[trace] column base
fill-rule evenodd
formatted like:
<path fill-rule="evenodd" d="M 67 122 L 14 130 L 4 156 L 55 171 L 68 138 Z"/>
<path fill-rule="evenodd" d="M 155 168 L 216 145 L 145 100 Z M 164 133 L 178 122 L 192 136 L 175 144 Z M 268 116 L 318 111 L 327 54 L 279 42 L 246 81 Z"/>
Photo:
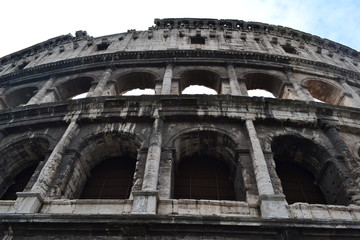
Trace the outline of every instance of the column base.
<path fill-rule="evenodd" d="M 14 212 L 17 213 L 37 213 L 40 208 L 43 202 L 43 198 L 39 192 L 17 192 L 17 197 L 18 195 L 14 208 Z"/>
<path fill-rule="evenodd" d="M 289 214 L 287 208 L 286 209 L 287 203 L 283 194 L 274 194 L 272 195 L 260 195 L 260 204 L 261 216 L 264 218 L 289 218 Z"/>
<path fill-rule="evenodd" d="M 158 191 L 136 191 L 134 192 L 133 193 L 133 203 L 132 214 L 156 214 L 157 209 Z"/>

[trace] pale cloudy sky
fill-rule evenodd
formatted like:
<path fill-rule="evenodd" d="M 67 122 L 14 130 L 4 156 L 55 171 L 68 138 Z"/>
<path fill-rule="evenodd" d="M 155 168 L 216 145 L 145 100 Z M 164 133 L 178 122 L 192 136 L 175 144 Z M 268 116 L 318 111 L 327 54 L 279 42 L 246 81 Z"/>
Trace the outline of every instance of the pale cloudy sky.
<path fill-rule="evenodd" d="M 60 1 L 42 0 L 3 0 L 0 5 L 1 36 L 0 41 L 0 57 L 54 37 L 70 33 L 74 35 L 76 30 L 86 30 L 88 34 L 95 37 L 117 33 L 125 32 L 129 29 L 145 30 L 152 25 L 154 18 L 175 18 L 180 17 L 230 19 L 235 19 L 268 23 L 290 27 L 341 43 L 360 51 L 360 33 L 359 29 L 360 17 L 360 0 L 228 0 L 220 1 L 182 0 L 178 1 L 162 0 L 156 1 L 146 0 L 142 1 L 138 0 L 104 0 L 100 1 L 86 0 L 64 0 Z"/>

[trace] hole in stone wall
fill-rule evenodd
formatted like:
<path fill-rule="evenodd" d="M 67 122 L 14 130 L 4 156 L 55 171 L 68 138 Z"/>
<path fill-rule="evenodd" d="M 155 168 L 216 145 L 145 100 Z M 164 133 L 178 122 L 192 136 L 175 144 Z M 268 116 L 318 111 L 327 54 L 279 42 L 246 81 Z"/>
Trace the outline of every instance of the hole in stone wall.
<path fill-rule="evenodd" d="M 296 48 L 292 46 L 284 45 L 281 47 L 283 48 L 285 52 L 292 54 L 297 54 Z"/>
<path fill-rule="evenodd" d="M 204 86 L 198 85 L 190 85 L 190 86 L 185 88 L 182 92 L 182 94 L 200 94 L 211 95 L 215 95 L 218 93 L 215 90 Z"/>
<path fill-rule="evenodd" d="M 205 42 L 205 37 L 197 36 L 195 37 L 191 37 L 191 44 L 205 44 L 206 40 Z"/>

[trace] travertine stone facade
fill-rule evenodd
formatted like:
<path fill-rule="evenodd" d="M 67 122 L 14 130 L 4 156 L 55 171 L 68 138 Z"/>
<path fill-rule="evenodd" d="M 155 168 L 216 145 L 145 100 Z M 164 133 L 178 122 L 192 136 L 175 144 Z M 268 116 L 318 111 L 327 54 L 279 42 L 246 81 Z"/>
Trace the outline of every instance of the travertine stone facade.
<path fill-rule="evenodd" d="M 360 234 L 360 71 L 358 52 L 340 44 L 289 28 L 254 22 L 235 20 L 191 19 L 155 19 L 155 25 L 144 31 L 129 30 L 128 32 L 95 38 L 82 31 L 54 38 L 4 57 L 0 59 L 0 236 L 4 239 L 274 239 L 357 239 Z M 136 162 L 125 197 L 103 198 L 83 198 L 83 193 L 88 187 L 96 169 L 110 159 L 120 161 L 126 158 Z M 225 180 L 232 186 L 215 187 L 218 193 L 228 188 L 232 197 L 210 197 L 211 189 L 196 189 L 190 184 L 190 197 L 182 197 L 181 186 L 205 173 L 212 162 L 217 162 L 216 177 L 203 178 L 204 186 L 216 178 L 221 166 L 228 170 Z M 313 178 L 310 182 L 320 190 L 323 201 L 295 200 L 299 193 L 311 198 L 318 193 L 312 192 L 308 195 L 306 186 L 298 190 L 289 188 L 280 170 L 282 164 L 293 164 L 297 170 L 305 169 Z M 215 90 L 215 95 L 182 95 L 183 90 L 192 85 L 200 85 Z M 14 197 L 5 197 L 21 175 L 28 167 L 33 167 L 23 189 L 13 192 Z M 249 97 L 249 90 L 262 89 L 274 94 L 275 98 Z M 123 94 L 137 88 L 153 90 L 154 95 L 129 96 Z M 178 174 L 186 162 L 191 166 L 190 171 L 200 168 L 195 176 Z M 204 158 L 209 160 L 201 166 L 190 165 Z M 84 93 L 80 99 L 72 98 Z"/>

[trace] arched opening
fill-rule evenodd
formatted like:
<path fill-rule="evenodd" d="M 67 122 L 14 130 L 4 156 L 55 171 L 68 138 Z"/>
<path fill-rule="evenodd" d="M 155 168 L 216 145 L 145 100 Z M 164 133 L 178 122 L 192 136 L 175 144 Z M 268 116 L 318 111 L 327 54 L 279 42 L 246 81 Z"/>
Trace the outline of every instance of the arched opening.
<path fill-rule="evenodd" d="M 270 92 L 274 97 L 278 98 L 282 98 L 283 92 L 283 81 L 276 77 L 268 74 L 260 73 L 250 73 L 245 76 L 245 83 L 249 96 L 253 95 L 254 91 L 248 91 L 250 90 L 264 90 L 263 93 L 266 93 L 268 97 L 269 95 L 271 98 Z M 255 95 L 258 96 L 260 95 Z"/>
<path fill-rule="evenodd" d="M 113 157 L 102 162 L 96 165 L 91 171 L 90 175 L 87 180 L 82 192 L 80 198 L 87 199 L 128 199 L 130 195 L 135 167 L 136 160 L 128 157 Z"/>
<path fill-rule="evenodd" d="M 128 198 L 131 191 L 135 170 L 137 155 L 140 144 L 133 135 L 122 133 L 109 132 L 96 134 L 85 140 L 77 148 L 80 153 L 79 157 L 75 162 L 74 170 L 68 181 L 70 183 L 65 186 L 63 197 L 69 198 L 116 199 L 123 199 Z"/>
<path fill-rule="evenodd" d="M 17 196 L 16 193 L 18 192 L 22 192 L 25 188 L 37 167 L 37 163 L 32 165 L 26 168 L 18 174 L 16 176 L 13 180 L 13 181 L 8 187 L 5 193 L 1 196 L 1 200 L 16 200 Z"/>
<path fill-rule="evenodd" d="M 16 192 L 20 192 L 27 188 L 31 188 L 34 182 L 29 183 L 29 181 L 34 174 L 36 169 L 40 162 L 44 160 L 48 149 L 49 148 L 49 144 L 47 140 L 39 138 L 28 139 L 19 141 L 13 144 L 1 151 L 0 156 L 0 167 L 2 170 L 3 181 L 0 182 L 0 195 L 2 200 L 15 200 L 17 196 L 16 197 Z"/>
<path fill-rule="evenodd" d="M 68 81 L 67 81 L 59 86 L 57 86 L 57 90 L 62 100 L 69 99 L 77 99 L 86 97 L 86 95 L 89 91 L 91 87 L 91 83 L 93 79 L 89 77 L 81 77 L 79 78 L 72 79 Z"/>
<path fill-rule="evenodd" d="M 6 102 L 9 108 L 10 107 L 15 107 L 20 105 L 25 104 L 34 96 L 34 92 L 38 89 L 35 87 L 26 87 L 12 92 L 6 95 Z"/>
<path fill-rule="evenodd" d="M 233 184 L 230 179 L 230 171 L 226 165 L 220 160 L 210 157 L 198 156 L 195 156 L 184 159 L 182 159 L 176 173 L 174 190 L 174 198 L 179 199 L 199 199 L 222 200 L 235 200 Z"/>
<path fill-rule="evenodd" d="M 155 84 L 156 76 L 153 74 L 146 72 L 132 72 L 134 73 L 129 73 L 122 76 L 117 80 L 117 93 L 125 96 L 144 95 L 151 95 L 155 94 Z"/>
<path fill-rule="evenodd" d="M 340 100 L 341 95 L 341 91 L 337 88 L 330 84 L 322 81 L 314 80 L 310 80 L 305 82 L 305 84 L 308 88 L 309 93 L 311 94 L 315 101 L 320 102 L 325 102 L 331 104 L 338 104 Z"/>
<path fill-rule="evenodd" d="M 280 180 L 283 191 L 289 204 L 297 202 L 304 202 L 312 204 L 338 204 L 347 205 L 349 201 L 342 178 L 339 174 L 340 172 L 334 164 L 328 161 L 333 157 L 324 148 L 305 138 L 286 135 L 277 137 L 272 141 L 272 150 L 274 154 L 274 158 L 277 176 Z"/>
<path fill-rule="evenodd" d="M 196 131 L 183 134 L 175 140 L 174 145 L 175 149 L 174 156 L 175 161 L 174 168 L 173 197 L 177 199 L 183 198 L 188 199 L 201 199 L 224 200 L 238 200 L 243 201 L 245 198 L 245 191 L 241 169 L 237 164 L 235 151 L 236 145 L 233 140 L 224 134 L 211 131 Z"/>
<path fill-rule="evenodd" d="M 315 183 L 315 179 L 311 172 L 299 165 L 286 161 L 276 161 L 276 171 L 281 181 L 282 187 L 288 203 L 292 204 L 296 202 L 304 202 L 312 204 L 326 204 L 326 201 L 322 193 L 320 188 Z"/>
<path fill-rule="evenodd" d="M 215 90 L 215 94 L 220 94 L 221 92 L 221 83 L 219 75 L 213 72 L 205 70 L 190 70 L 181 74 L 179 84 L 179 92 L 183 94 L 212 94 L 213 94 Z M 185 93 L 183 92 L 189 87 L 191 87 L 196 90 L 195 93 L 187 93 L 188 89 Z"/>

